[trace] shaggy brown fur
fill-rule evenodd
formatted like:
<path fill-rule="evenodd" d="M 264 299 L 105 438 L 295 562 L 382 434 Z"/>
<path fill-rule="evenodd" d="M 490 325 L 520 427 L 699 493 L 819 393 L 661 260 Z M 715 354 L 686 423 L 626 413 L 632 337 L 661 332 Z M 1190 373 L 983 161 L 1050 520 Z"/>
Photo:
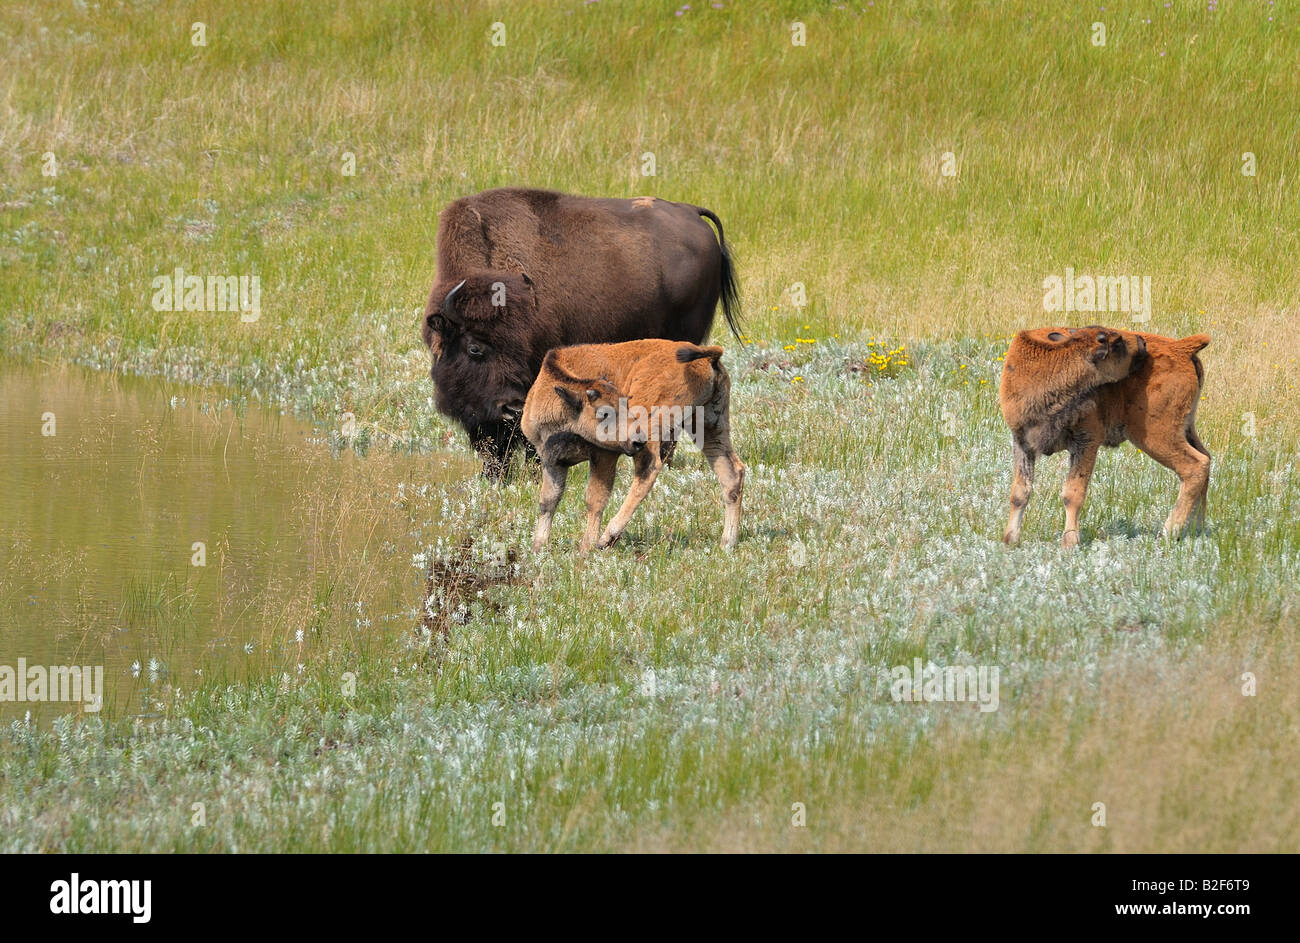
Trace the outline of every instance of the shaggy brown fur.
<path fill-rule="evenodd" d="M 619 539 L 640 502 L 648 495 L 672 445 L 684 431 L 694 435 L 722 486 L 725 509 L 722 545 L 729 548 L 737 543 L 745 467 L 731 446 L 729 423 L 730 377 L 720 361 L 724 349 L 663 340 L 644 340 L 613 344 L 572 346 L 549 351 L 525 404 L 521 427 L 543 462 L 540 516 L 532 545 L 538 551 L 548 542 L 554 512 L 563 493 L 569 466 L 586 460 L 592 463 L 587 493 L 587 523 L 581 547 L 585 551 L 597 542 L 602 516 L 610 496 L 619 454 L 634 455 L 635 477 L 627 497 L 597 544 L 606 548 Z M 682 418 L 688 408 L 691 428 L 683 428 Z M 612 421 L 621 413 L 624 423 Z"/>
<path fill-rule="evenodd" d="M 1180 475 L 1180 495 L 1164 526 L 1166 535 L 1181 536 L 1191 519 L 1198 529 L 1204 521 L 1211 458 L 1194 429 L 1195 412 L 1204 370 L 1196 354 L 1210 342 L 1207 334 L 1180 339 L 1092 326 L 1080 329 L 1042 328 L 1017 334 L 1006 357 L 1000 392 L 1003 413 L 1013 436 L 1014 468 L 1010 514 L 1003 540 L 1011 545 L 1019 539 L 1024 511 L 1031 495 L 1036 457 L 1068 449 L 1071 463 L 1061 495 L 1067 512 L 1062 546 L 1075 546 L 1079 539 L 1078 519 L 1099 448 L 1128 441 Z"/>

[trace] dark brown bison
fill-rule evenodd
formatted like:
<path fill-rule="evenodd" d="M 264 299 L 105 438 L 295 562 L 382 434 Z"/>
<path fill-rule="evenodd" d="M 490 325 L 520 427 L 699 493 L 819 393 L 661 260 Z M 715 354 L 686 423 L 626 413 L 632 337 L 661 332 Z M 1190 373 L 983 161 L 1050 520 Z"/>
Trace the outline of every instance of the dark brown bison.
<path fill-rule="evenodd" d="M 454 200 L 441 214 L 437 239 L 437 273 L 424 314 L 423 339 L 431 354 L 437 409 L 462 424 L 489 477 L 499 478 L 507 471 L 512 450 L 524 440 L 518 431 L 519 415 L 548 350 L 561 346 L 652 338 L 699 343 L 708 337 L 719 298 L 729 327 L 739 337 L 737 291 L 734 269 L 719 219 L 708 209 L 646 197 L 631 199 L 588 198 L 535 189 L 503 188 Z"/>

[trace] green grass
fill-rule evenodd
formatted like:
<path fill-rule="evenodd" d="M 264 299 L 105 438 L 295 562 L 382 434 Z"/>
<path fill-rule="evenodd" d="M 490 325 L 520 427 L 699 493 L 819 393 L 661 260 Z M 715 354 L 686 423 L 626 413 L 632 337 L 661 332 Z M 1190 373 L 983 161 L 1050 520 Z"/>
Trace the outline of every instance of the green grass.
<path fill-rule="evenodd" d="M 752 347 L 729 344 L 736 448 L 749 466 L 741 546 L 722 554 L 717 487 L 693 452 L 664 476 L 614 551 L 576 557 L 583 473 L 575 473 L 547 555 L 521 555 L 511 581 L 433 600 L 454 612 L 448 641 L 422 642 L 404 621 L 348 632 L 336 612 L 418 552 L 523 550 L 536 513 L 533 479 L 496 489 L 475 478 L 407 493 L 411 544 L 300 587 L 275 632 L 309 629 L 304 672 L 207 681 L 174 694 L 157 722 L 62 718 L 51 728 L 16 722 L 0 737 L 0 846 L 7 850 L 773 850 L 1294 851 L 1300 844 L 1294 749 L 1300 551 L 1294 261 L 1300 248 L 1293 160 L 1300 147 L 1295 14 L 1263 4 L 1099 5 L 731 3 L 674 16 L 675 3 L 570 2 L 422 8 L 404 3 L 297 5 L 9 4 L 0 15 L 5 67 L 0 83 L 0 344 L 24 357 L 229 385 L 237 398 L 293 406 L 332 429 L 351 410 L 382 450 L 396 437 L 418 455 L 466 445 L 434 410 L 415 318 L 431 280 L 437 209 L 462 193 L 508 183 L 689 200 L 717 211 L 736 250 Z M 1213 334 L 1198 425 L 1215 458 L 1207 536 L 1171 544 L 1157 535 L 1174 495 L 1174 477 L 1127 446 L 1099 462 L 1077 552 L 1059 550 L 1061 468 L 1043 461 L 1021 548 L 999 545 L 1011 467 L 995 389 L 1007 332 L 1029 324 L 1100 317 L 1044 314 L 1041 280 L 1065 270 L 1152 276 L 1155 332 Z M 1001 668 L 1000 710 L 892 701 L 887 672 L 916 658 Z M 260 274 L 263 316 L 153 312 L 149 279 L 179 266 L 196 273 Z M 403 470 L 376 472 L 339 513 L 353 518 L 394 499 Z M 131 604 L 145 616 L 173 611 L 171 587 L 140 585 Z M 876 341 L 906 348 L 907 365 L 858 371 Z M 208 48 L 188 44 L 190 22 L 208 22 Z M 808 46 L 790 45 L 791 20 L 808 24 Z M 1095 19 L 1109 25 L 1104 49 L 1088 43 Z M 508 25 L 504 49 L 487 43 L 496 20 Z M 791 804 L 807 805 L 807 828 L 791 828 Z M 792 307 L 792 283 L 807 285 L 809 307 Z M 40 176 L 45 151 L 61 163 L 57 178 Z M 658 176 L 640 176 L 643 152 L 657 155 Z M 1108 827 L 1092 827 L 1093 803 L 1107 803 Z M 1245 151 L 1258 155 L 1258 176 L 1240 174 Z M 947 151 L 958 157 L 956 178 L 938 172 Z M 1258 677 L 1258 695 L 1242 697 L 1242 673 Z M 357 154 L 357 175 L 340 173 L 344 151 Z"/>

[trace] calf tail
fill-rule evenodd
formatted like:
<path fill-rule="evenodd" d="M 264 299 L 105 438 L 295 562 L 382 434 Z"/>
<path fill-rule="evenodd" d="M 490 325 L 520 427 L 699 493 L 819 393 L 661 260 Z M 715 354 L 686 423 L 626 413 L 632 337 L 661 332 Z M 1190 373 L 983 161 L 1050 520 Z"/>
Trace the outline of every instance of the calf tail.
<path fill-rule="evenodd" d="M 1192 362 L 1195 369 L 1198 383 L 1198 389 L 1202 387 L 1204 382 L 1204 367 L 1197 354 L 1210 343 L 1210 336 L 1203 333 L 1180 339 L 1174 345 L 1175 350 L 1188 356 Z"/>
<path fill-rule="evenodd" d="M 709 219 L 716 228 L 721 255 L 721 279 L 720 294 L 724 316 L 730 330 L 737 340 L 743 341 L 739 307 L 738 286 L 733 258 L 724 237 L 722 225 L 718 217 L 711 211 L 702 207 L 696 207 L 700 216 Z"/>
<path fill-rule="evenodd" d="M 721 346 L 699 347 L 692 345 L 682 345 L 676 352 L 676 360 L 681 363 L 689 363 L 699 359 L 708 358 L 716 368 L 724 352 Z"/>
<path fill-rule="evenodd" d="M 1211 339 L 1209 335 L 1204 333 L 1194 335 L 1177 340 L 1173 346 L 1177 350 L 1190 356 L 1195 354 L 1209 345 Z"/>

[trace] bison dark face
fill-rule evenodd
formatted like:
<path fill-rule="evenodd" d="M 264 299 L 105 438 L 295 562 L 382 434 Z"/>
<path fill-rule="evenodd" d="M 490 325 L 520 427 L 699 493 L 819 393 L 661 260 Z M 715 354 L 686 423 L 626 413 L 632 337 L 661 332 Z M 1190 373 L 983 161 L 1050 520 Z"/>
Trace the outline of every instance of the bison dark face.
<path fill-rule="evenodd" d="M 531 284 L 523 277 L 506 272 L 474 275 L 443 291 L 436 285 L 426 309 L 423 335 L 432 357 L 431 376 L 435 384 L 437 410 L 463 425 L 475 450 L 483 457 L 487 476 L 498 479 L 505 474 L 511 449 L 523 440 L 518 428 L 519 417 L 540 361 L 526 325 L 533 301 Z"/>

